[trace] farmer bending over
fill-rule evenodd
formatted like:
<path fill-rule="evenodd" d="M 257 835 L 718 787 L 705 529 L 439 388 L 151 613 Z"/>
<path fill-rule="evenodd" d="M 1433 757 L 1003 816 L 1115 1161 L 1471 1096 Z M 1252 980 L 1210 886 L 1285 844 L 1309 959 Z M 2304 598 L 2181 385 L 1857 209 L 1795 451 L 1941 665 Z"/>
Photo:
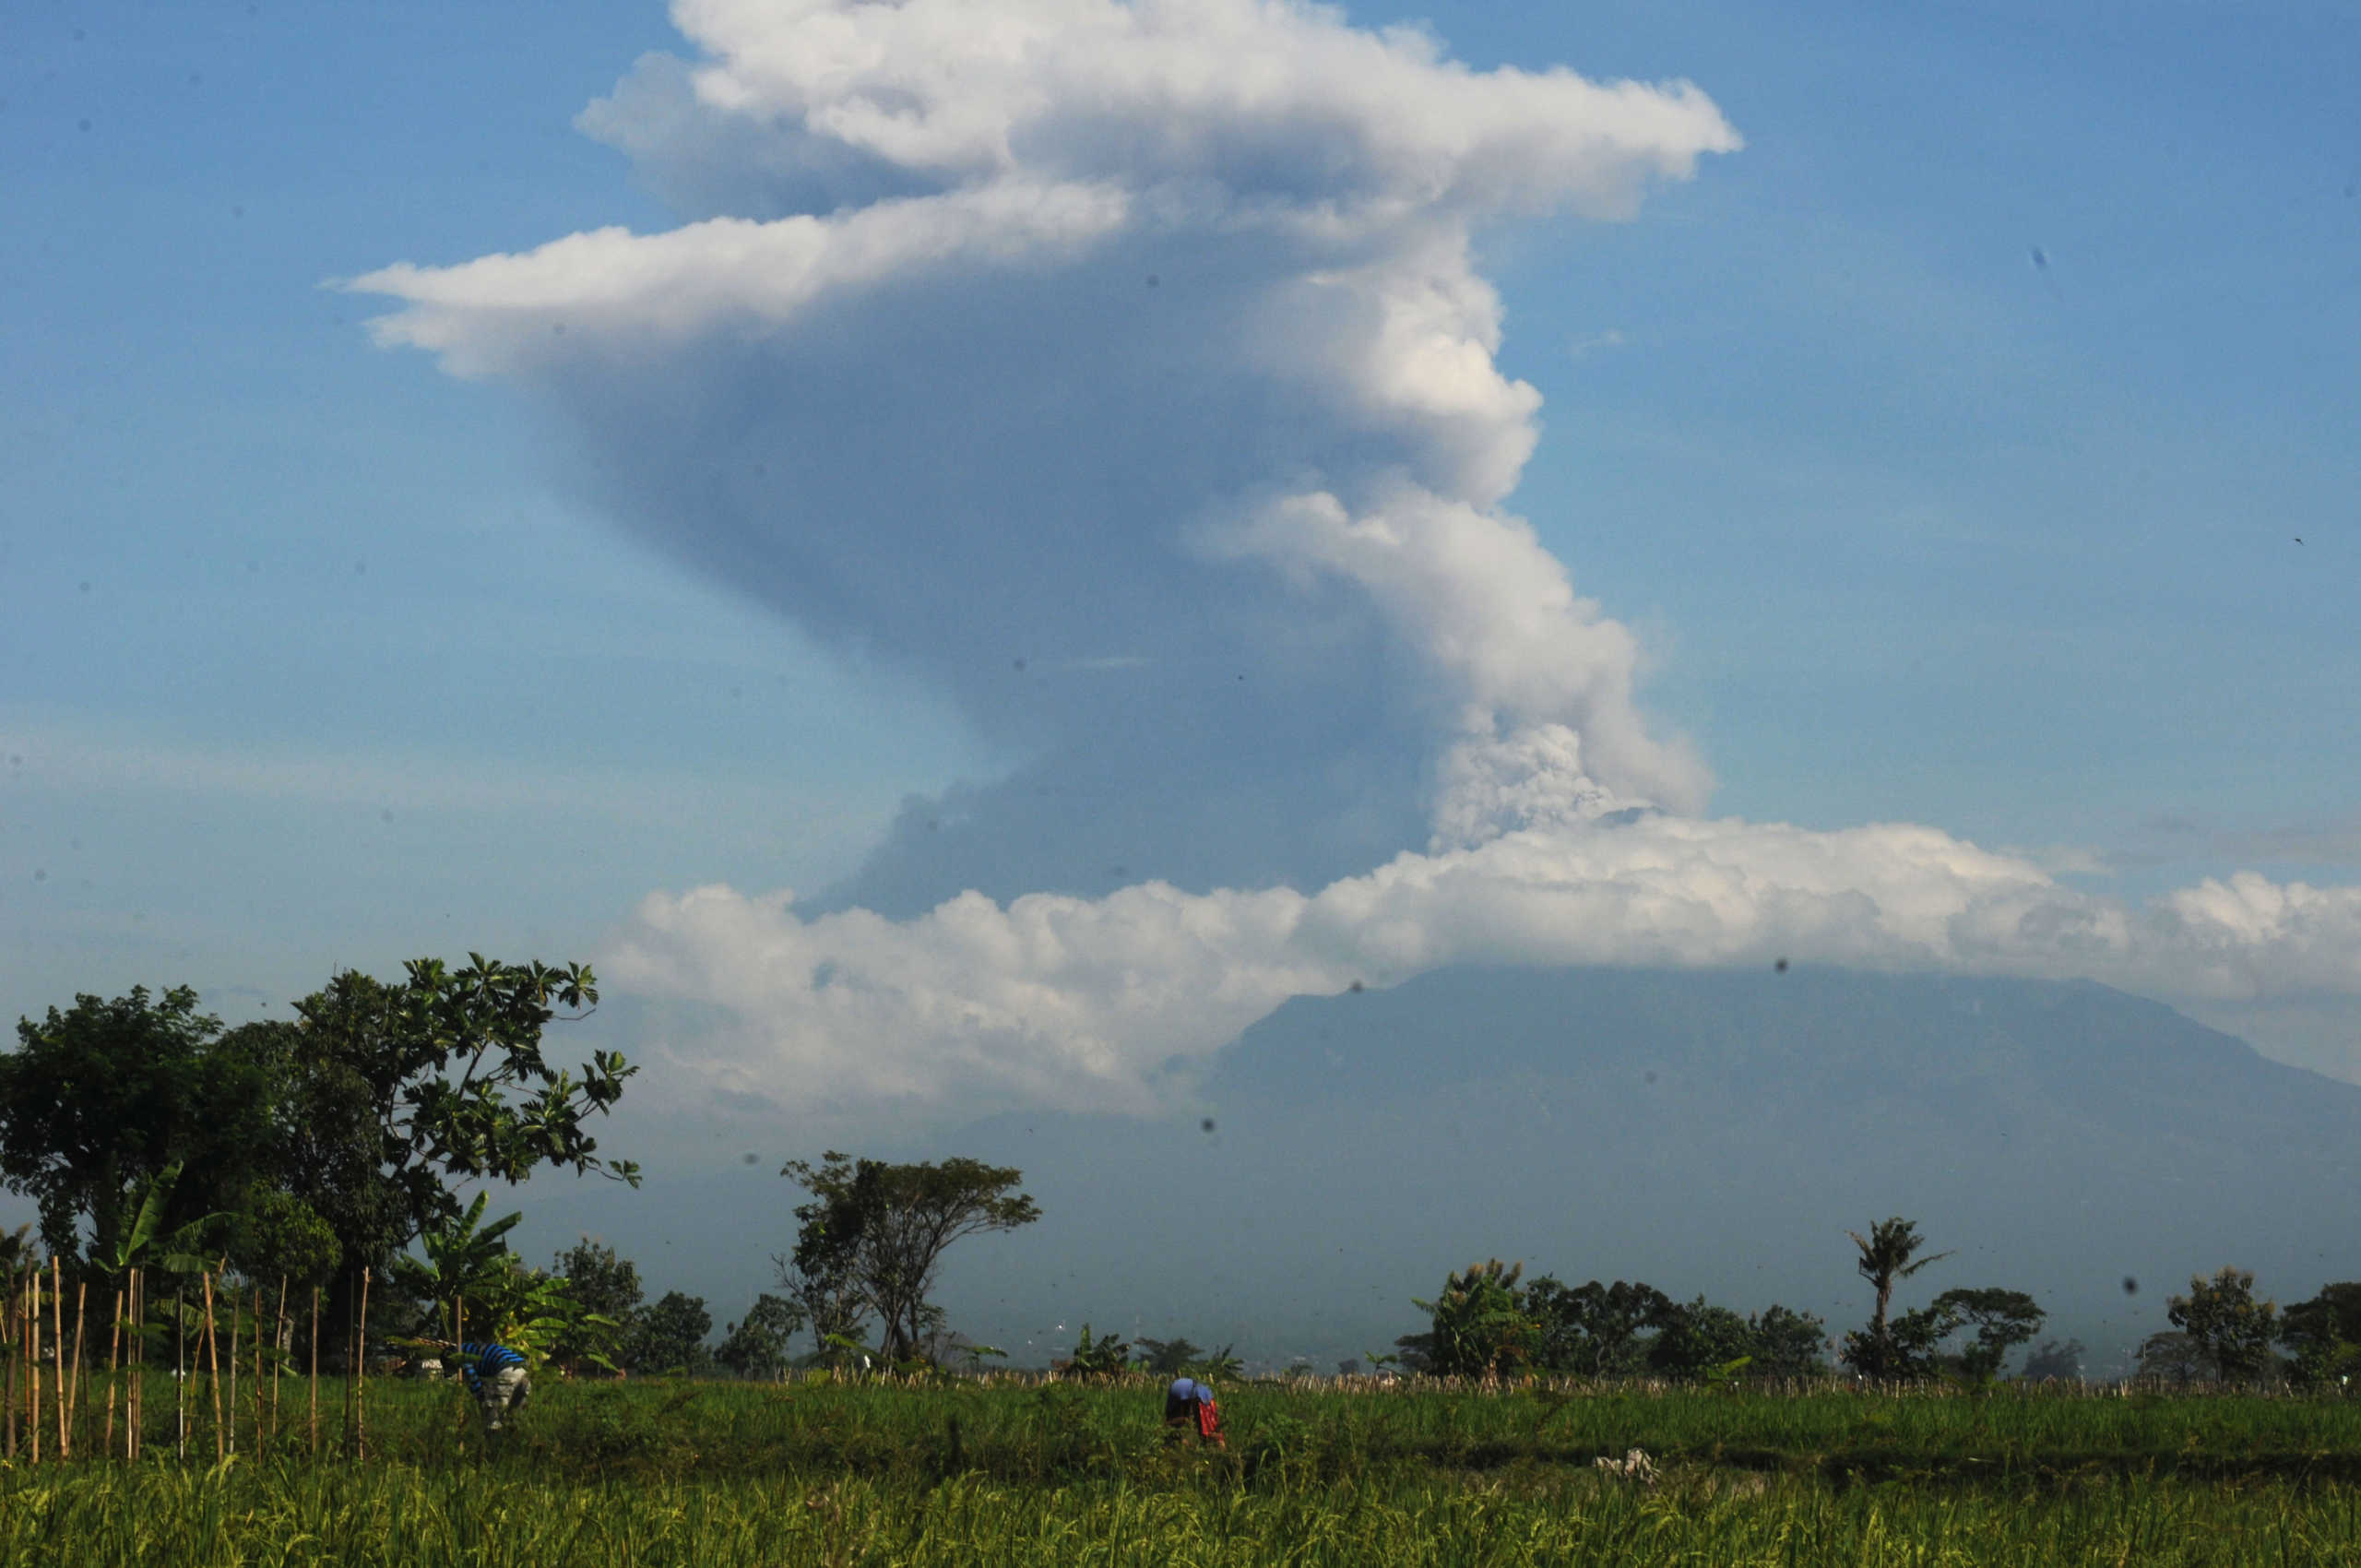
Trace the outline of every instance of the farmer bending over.
<path fill-rule="evenodd" d="M 501 1431 L 506 1415 L 524 1407 L 530 1391 L 525 1357 L 515 1349 L 496 1343 L 470 1341 L 454 1345 L 448 1342 L 437 1342 L 458 1352 L 461 1374 L 481 1408 L 487 1435 Z"/>
<path fill-rule="evenodd" d="M 1225 1446 L 1213 1389 L 1206 1384 L 1183 1377 L 1175 1380 L 1167 1389 L 1164 1418 L 1169 1441 L 1178 1441 L 1192 1422 L 1201 1440 L 1217 1446 Z"/>

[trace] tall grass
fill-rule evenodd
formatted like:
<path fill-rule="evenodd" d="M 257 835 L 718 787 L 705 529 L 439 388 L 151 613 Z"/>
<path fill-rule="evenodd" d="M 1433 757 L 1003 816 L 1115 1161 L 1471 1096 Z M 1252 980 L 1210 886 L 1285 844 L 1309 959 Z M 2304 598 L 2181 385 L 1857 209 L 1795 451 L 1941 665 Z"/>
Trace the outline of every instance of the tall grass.
<path fill-rule="evenodd" d="M 1849 1391 L 1454 1390 L 1406 1385 L 1240 1384 L 1227 1391 L 1227 1449 L 1166 1442 L 1158 1386 L 1146 1379 L 1094 1386 L 1038 1383 L 564 1384 L 544 1379 L 498 1450 L 489 1449 L 461 1387 L 374 1379 L 367 1384 L 367 1456 L 329 1420 L 315 1457 L 304 1421 L 270 1422 L 273 1402 L 242 1389 L 238 1456 L 217 1465 L 205 1390 L 184 1401 L 151 1373 L 147 1462 L 90 1458 L 0 1467 L 0 1562 L 91 1568 L 98 1564 L 1031 1564 L 1986 1563 L 2361 1564 L 2361 1408 L 2343 1400 L 1999 1391 L 1980 1398 Z M 1656 1460 L 1656 1485 L 1618 1481 L 1591 1465 L 1637 1446 Z M 193 1416 L 185 1462 L 175 1462 L 175 1411 Z M 321 1404 L 345 1409 L 357 1388 L 329 1382 Z"/>
<path fill-rule="evenodd" d="M 962 1475 L 932 1481 L 803 1474 L 566 1481 L 504 1460 L 466 1476 L 408 1466 L 250 1466 L 0 1473 L 0 1559 L 62 1568 L 135 1563 L 527 1568 L 750 1564 L 1188 1564 L 1360 1568 L 1424 1565 L 1748 1563 L 2134 1564 L 2161 1568 L 2361 1563 L 2361 1492 L 2349 1486 L 2202 1486 L 2139 1477 L 2061 1488 L 1926 1489 L 1897 1483 L 1842 1489 L 1803 1478 L 1736 1477 L 1702 1469 L 1643 1491 L 1582 1472 L 1408 1473 L 1344 1484 L 1241 1486 L 1212 1470 L 1037 1486 Z"/>

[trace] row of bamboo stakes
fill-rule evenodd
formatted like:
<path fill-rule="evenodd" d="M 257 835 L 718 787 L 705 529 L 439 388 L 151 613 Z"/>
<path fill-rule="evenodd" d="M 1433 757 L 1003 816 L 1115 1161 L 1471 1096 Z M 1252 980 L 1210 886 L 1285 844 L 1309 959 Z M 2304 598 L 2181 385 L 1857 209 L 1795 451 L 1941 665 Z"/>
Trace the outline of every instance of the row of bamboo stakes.
<path fill-rule="evenodd" d="M 288 1281 L 280 1281 L 275 1311 L 265 1320 L 266 1292 L 255 1282 L 250 1319 L 221 1274 L 204 1270 L 196 1279 L 203 1317 L 191 1308 L 185 1277 L 179 1277 L 169 1311 L 175 1392 L 173 1453 L 185 1461 L 192 1439 L 191 1383 L 202 1376 L 210 1397 L 210 1432 L 216 1463 L 238 1452 L 241 1329 L 252 1323 L 251 1432 L 257 1451 L 286 1431 L 281 1404 L 292 1353 L 277 1348 L 291 1341 Z M 73 1280 L 70 1354 L 65 1311 L 68 1281 L 60 1257 L 15 1270 L 6 1286 L 5 1375 L 0 1378 L 0 1404 L 5 1404 L 5 1455 L 10 1461 L 72 1460 L 77 1437 L 86 1438 L 85 1384 L 101 1375 L 93 1344 L 86 1377 L 84 1339 L 90 1280 Z M 148 1270 L 133 1267 L 115 1288 L 107 1330 L 104 1408 L 96 1454 L 135 1462 L 146 1453 L 149 1331 Z M 365 1395 L 369 1274 L 360 1276 L 357 1316 L 349 1326 L 341 1446 L 354 1458 L 366 1456 Z M 309 1452 L 320 1453 L 319 1365 L 321 1289 L 311 1286 L 307 1432 Z M 228 1356 L 222 1354 L 216 1302 L 229 1308 Z M 120 1445 L 116 1438 L 118 1400 L 124 1415 Z M 264 1343 L 266 1323 L 274 1331 L 268 1353 Z"/>

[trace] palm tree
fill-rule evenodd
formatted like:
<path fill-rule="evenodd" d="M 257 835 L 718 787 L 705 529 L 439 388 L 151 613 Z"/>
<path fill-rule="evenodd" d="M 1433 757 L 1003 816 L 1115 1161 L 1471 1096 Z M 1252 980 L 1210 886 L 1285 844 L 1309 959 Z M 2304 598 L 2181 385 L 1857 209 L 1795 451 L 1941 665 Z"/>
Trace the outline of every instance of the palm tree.
<path fill-rule="evenodd" d="M 1848 1231 L 1859 1251 L 1857 1270 L 1873 1285 L 1877 1296 L 1869 1336 L 1870 1345 L 1880 1353 L 1889 1342 L 1888 1313 L 1894 1284 L 1916 1275 L 1926 1267 L 1953 1254 L 1952 1251 L 1912 1260 L 1924 1242 L 1914 1222 L 1898 1216 L 1873 1224 L 1869 1236 Z"/>

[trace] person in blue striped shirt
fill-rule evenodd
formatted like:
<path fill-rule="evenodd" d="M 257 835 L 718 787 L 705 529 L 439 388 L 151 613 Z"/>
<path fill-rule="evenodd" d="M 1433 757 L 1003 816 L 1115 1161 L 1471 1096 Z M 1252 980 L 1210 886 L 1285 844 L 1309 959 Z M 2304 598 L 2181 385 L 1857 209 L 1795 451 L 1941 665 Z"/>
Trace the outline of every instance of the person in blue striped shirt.
<path fill-rule="evenodd" d="M 523 1407 L 530 1392 L 526 1358 L 516 1349 L 494 1342 L 472 1341 L 458 1343 L 437 1341 L 443 1347 L 458 1352 L 460 1372 L 482 1411 L 487 1435 L 502 1431 L 506 1417 Z"/>

